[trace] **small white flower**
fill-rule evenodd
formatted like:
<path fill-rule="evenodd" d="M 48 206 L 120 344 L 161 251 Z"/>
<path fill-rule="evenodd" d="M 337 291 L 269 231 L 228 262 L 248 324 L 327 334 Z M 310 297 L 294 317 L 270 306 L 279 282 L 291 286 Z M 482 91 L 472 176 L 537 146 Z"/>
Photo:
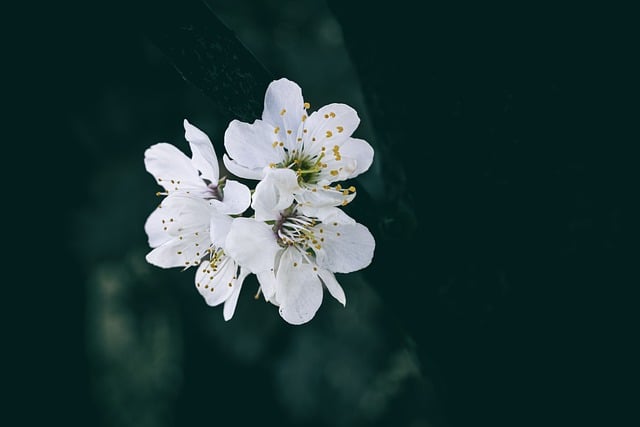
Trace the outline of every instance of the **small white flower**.
<path fill-rule="evenodd" d="M 150 248 L 155 248 L 145 257 L 148 262 L 162 268 L 198 266 L 195 281 L 198 290 L 208 305 L 215 306 L 224 302 L 223 313 L 225 320 L 229 320 L 233 315 L 244 278 L 249 273 L 239 266 L 237 262 L 226 254 L 223 248 L 232 221 L 231 217 L 217 212 L 216 208 L 205 200 L 184 194 L 173 194 L 163 200 L 160 206 L 150 215 L 145 224 L 145 230 L 148 236 Z"/>
<path fill-rule="evenodd" d="M 336 103 L 327 105 L 307 116 L 309 104 L 304 102 L 301 89 L 296 83 L 283 78 L 271 83 L 266 92 L 262 119 L 250 124 L 235 120 L 230 123 L 225 133 L 225 147 L 228 154 L 222 157 L 228 170 L 239 177 L 260 180 L 266 177 L 271 169 L 290 169 L 296 174 L 297 186 L 294 192 L 298 204 L 317 207 L 345 205 L 355 197 L 355 188 L 351 187 L 344 189 L 339 186 L 331 187 L 332 183 L 352 178 L 366 171 L 371 165 L 374 153 L 372 148 L 366 141 L 350 137 L 361 121 L 355 110 L 347 105 Z"/>
<path fill-rule="evenodd" d="M 305 215 L 296 203 L 280 211 L 274 208 L 282 199 L 273 197 L 274 206 L 262 206 L 255 216 L 267 220 L 270 224 L 251 218 L 234 218 L 226 242 L 226 250 L 231 256 L 257 276 L 266 300 L 278 305 L 280 314 L 287 323 L 300 324 L 310 321 L 321 305 L 323 296 L 322 285 L 326 287 L 331 295 L 344 305 L 347 301 L 344 292 L 333 273 L 349 273 L 366 267 L 372 261 L 375 244 L 374 238 L 366 227 L 357 223 L 337 208 L 333 217 L 327 216 L 324 221 Z"/>
<path fill-rule="evenodd" d="M 159 195 L 186 194 L 208 200 L 211 205 L 215 206 L 218 212 L 229 214 L 240 214 L 247 209 L 251 201 L 250 191 L 245 185 L 233 180 L 220 179 L 218 162 L 212 143 L 206 134 L 184 119 L 185 137 L 191 147 L 192 155 L 191 160 L 174 146 L 167 143 L 156 144 L 145 151 L 145 165 L 147 170 L 166 191 Z"/>

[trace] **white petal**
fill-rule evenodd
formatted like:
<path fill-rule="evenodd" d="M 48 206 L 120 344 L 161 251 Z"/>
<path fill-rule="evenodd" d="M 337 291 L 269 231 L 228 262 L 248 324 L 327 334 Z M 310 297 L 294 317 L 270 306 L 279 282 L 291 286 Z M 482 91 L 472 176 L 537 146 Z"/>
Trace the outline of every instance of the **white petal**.
<path fill-rule="evenodd" d="M 195 281 L 196 287 L 200 294 L 204 297 L 207 304 L 211 306 L 215 306 L 225 301 L 232 293 L 237 270 L 237 264 L 227 256 L 224 256 L 214 264 L 205 259 L 196 272 Z"/>
<path fill-rule="evenodd" d="M 298 131 L 302 126 L 307 115 L 304 105 L 301 88 L 296 83 L 284 78 L 271 82 L 266 91 L 262 119 L 271 125 L 274 130 L 278 129 L 278 141 L 283 141 L 288 149 L 294 148 Z"/>
<path fill-rule="evenodd" d="M 145 151 L 145 156 L 144 160 L 147 171 L 153 175 L 157 181 L 166 191 L 170 193 L 182 190 L 187 191 L 194 189 L 206 189 L 205 183 L 199 176 L 198 172 L 188 157 L 173 145 L 166 143 L 160 143 L 152 146 Z"/>
<path fill-rule="evenodd" d="M 226 240 L 226 252 L 241 265 L 253 273 L 258 273 L 273 269 L 276 256 L 281 249 L 277 243 L 276 238 L 271 226 L 250 218 L 235 218 L 233 222 Z"/>
<path fill-rule="evenodd" d="M 300 188 L 298 184 L 296 173 L 290 169 L 272 169 L 267 174 L 264 179 L 257 184 L 253 198 L 252 207 L 255 212 L 255 218 L 260 221 L 274 220 L 279 218 L 280 212 L 290 206 L 294 202 L 294 197 L 293 193 Z"/>
<path fill-rule="evenodd" d="M 209 232 L 211 214 L 213 209 L 206 201 L 191 197 L 179 195 L 174 195 L 165 198 L 159 208 L 150 216 L 145 225 L 146 232 L 155 238 L 153 243 L 163 242 L 147 255 L 146 259 L 150 263 L 164 268 L 197 265 L 205 254 L 211 243 Z M 157 236 L 161 232 L 165 232 L 170 238 Z"/>
<path fill-rule="evenodd" d="M 334 223 L 324 223 L 315 227 L 316 236 L 320 235 L 324 236 L 324 241 L 321 245 L 321 249 L 316 250 L 316 260 L 319 266 L 327 269 L 332 272 L 347 273 L 359 270 L 366 267 L 371 263 L 375 247 L 375 240 L 367 228 L 360 224 L 341 224 L 336 222 Z"/>
<path fill-rule="evenodd" d="M 223 156 L 223 161 L 227 170 L 236 176 L 248 179 L 261 180 L 264 176 L 264 168 L 248 168 L 239 164 L 234 160 L 230 159 L 225 153 Z"/>
<path fill-rule="evenodd" d="M 234 284 L 233 291 L 229 298 L 225 301 L 223 311 L 224 320 L 226 321 L 230 320 L 233 316 L 237 303 L 238 299 L 244 280 L 248 273 L 246 269 L 240 268 L 239 272 L 239 276 L 236 280 L 236 283 Z"/>
<path fill-rule="evenodd" d="M 348 193 L 344 194 L 343 191 L 338 191 L 331 187 L 329 188 L 324 188 L 321 184 L 313 187 L 313 191 L 309 190 L 302 192 L 297 192 L 295 198 L 298 203 L 303 206 L 309 206 L 317 208 L 343 205 L 352 201 L 355 196 L 355 193 Z"/>
<path fill-rule="evenodd" d="M 256 120 L 253 124 L 244 123 L 234 119 L 229 125 L 225 132 L 224 143 L 228 156 L 243 168 L 254 170 L 262 169 L 272 163 L 280 163 L 284 158 L 284 150 L 279 144 L 278 136 L 274 132 L 274 127 L 260 120 Z M 242 169 L 228 169 L 238 176 L 251 179 L 252 177 L 242 175 Z"/>
<path fill-rule="evenodd" d="M 212 212 L 210 220 L 210 236 L 212 244 L 217 247 L 224 249 L 225 247 L 225 243 L 233 221 L 233 218 L 228 215 L 216 212 Z"/>
<path fill-rule="evenodd" d="M 261 287 L 261 290 L 264 296 L 266 301 L 271 302 L 278 305 L 276 301 L 274 300 L 276 287 L 276 281 L 274 271 L 268 270 L 256 274 L 256 275 Z"/>
<path fill-rule="evenodd" d="M 198 236 L 187 239 L 179 240 L 179 238 L 174 238 L 170 241 L 152 250 L 146 257 L 147 262 L 162 268 L 183 267 L 188 267 L 201 264 L 199 263 L 210 243 L 207 229 Z"/>
<path fill-rule="evenodd" d="M 192 153 L 192 162 L 195 168 L 200 171 L 202 176 L 215 184 L 218 184 L 219 174 L 219 168 L 217 159 L 214 148 L 208 136 L 198 128 L 192 125 L 185 119 L 184 121 L 185 135 L 185 139 L 189 142 Z"/>
<path fill-rule="evenodd" d="M 146 221 L 144 227 L 146 234 L 147 232 L 149 246 L 153 248 L 157 247 L 167 242 L 173 238 L 173 236 L 169 234 L 165 224 L 162 223 L 162 220 L 165 216 L 166 209 L 156 208 L 150 215 Z"/>
<path fill-rule="evenodd" d="M 290 248 L 285 250 L 281 258 L 277 274 L 276 293 L 280 306 L 279 311 L 283 319 L 289 323 L 296 325 L 305 323 L 312 319 L 322 303 L 323 294 L 322 285 L 317 274 L 313 269 L 314 265 L 302 262 L 302 259 L 296 249 Z"/>
<path fill-rule="evenodd" d="M 322 281 L 325 285 L 330 294 L 344 306 L 346 305 L 346 297 L 342 288 L 338 281 L 335 278 L 334 274 L 327 270 L 322 268 L 318 269 L 318 273 Z"/>
<path fill-rule="evenodd" d="M 251 202 L 251 192 L 247 186 L 234 180 L 227 180 L 223 189 L 223 197 L 222 201 L 211 199 L 210 203 L 215 206 L 218 212 L 226 214 L 241 214 L 248 208 Z"/>
<path fill-rule="evenodd" d="M 324 223 L 354 224 L 355 224 L 355 220 L 352 218 L 342 210 L 336 207 L 327 206 L 315 207 L 316 206 L 303 205 L 298 208 L 303 214 L 309 217 L 314 217 Z"/>
<path fill-rule="evenodd" d="M 351 107 L 345 104 L 335 103 L 324 106 L 310 115 L 305 124 L 307 132 L 304 138 L 305 151 L 314 154 L 320 151 L 322 146 L 325 146 L 329 155 L 335 145 L 341 146 L 353 133 L 359 125 L 360 121 L 356 111 Z"/>
<path fill-rule="evenodd" d="M 340 151 L 342 158 L 346 161 L 352 160 L 355 161 L 355 170 L 353 170 L 348 178 L 353 178 L 368 170 L 373 161 L 374 155 L 374 151 L 370 144 L 363 140 L 354 138 L 351 138 L 340 147 Z"/>

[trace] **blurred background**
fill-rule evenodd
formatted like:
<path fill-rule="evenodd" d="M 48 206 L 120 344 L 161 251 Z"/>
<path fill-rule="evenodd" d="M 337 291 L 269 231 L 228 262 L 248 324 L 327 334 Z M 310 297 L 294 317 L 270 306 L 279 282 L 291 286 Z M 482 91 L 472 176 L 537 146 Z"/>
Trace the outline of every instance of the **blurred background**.
<path fill-rule="evenodd" d="M 9 377 L 22 425 L 58 419 L 69 425 L 122 426 L 168 426 L 265 423 L 283 426 L 472 426 L 579 425 L 628 419 L 624 410 L 632 397 L 620 392 L 631 380 L 623 362 L 632 359 L 628 337 L 634 331 L 629 294 L 636 283 L 627 229 L 633 217 L 629 190 L 638 177 L 629 146 L 639 133 L 632 129 L 637 93 L 632 62 L 625 53 L 634 33 L 621 14 L 581 9 L 577 19 L 573 10 L 456 9 L 430 4 L 420 11 L 408 0 L 380 6 L 357 1 L 217 0 L 205 4 L 242 44 L 230 56 L 252 52 L 263 75 L 297 81 L 314 109 L 331 102 L 349 103 L 363 119 L 355 135 L 370 142 L 377 151 L 372 169 L 355 182 L 360 192 L 348 212 L 377 236 L 376 258 L 368 270 L 339 277 L 347 295 L 347 308 L 327 297 L 313 322 L 298 328 L 283 322 L 274 306 L 253 298 L 258 283 L 247 279 L 233 320 L 224 322 L 221 308 L 208 307 L 193 287 L 194 271 L 161 270 L 146 263 L 147 243 L 142 224 L 158 202 L 154 180 L 144 169 L 143 151 L 156 142 L 169 142 L 188 152 L 181 121 L 186 118 L 209 134 L 220 156 L 229 113 L 228 107 L 171 60 L 157 28 L 171 24 L 171 7 L 149 2 L 137 7 L 120 3 L 45 5 L 22 11 L 14 23 L 17 42 L 7 51 L 10 91 L 15 97 L 10 150 L 6 155 L 8 179 L 25 175 L 9 214 L 28 225 L 11 227 L 8 240 L 18 245 L 16 253 L 37 255 L 23 260 L 27 286 L 8 286 L 28 293 L 5 311 L 12 340 Z M 221 88 L 218 93 L 231 97 L 234 90 Z"/>

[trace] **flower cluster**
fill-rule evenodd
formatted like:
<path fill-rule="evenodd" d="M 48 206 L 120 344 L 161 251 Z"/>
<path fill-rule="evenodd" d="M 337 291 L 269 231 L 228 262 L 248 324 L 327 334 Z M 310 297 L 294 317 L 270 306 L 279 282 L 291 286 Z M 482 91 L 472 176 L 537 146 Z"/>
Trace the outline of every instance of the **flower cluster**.
<path fill-rule="evenodd" d="M 373 161 L 373 149 L 366 141 L 350 137 L 360 122 L 355 110 L 345 104 L 331 104 L 309 114 L 310 105 L 304 101 L 300 87 L 286 78 L 271 82 L 266 92 L 262 117 L 250 124 L 235 120 L 230 123 L 224 135 L 225 154 L 222 161 L 229 172 L 241 178 L 259 181 L 254 190 L 237 181 L 220 176 L 219 164 L 212 144 L 207 135 L 185 120 L 185 137 L 193 153 L 190 159 L 171 144 L 161 143 L 152 146 L 145 153 L 145 167 L 164 189 L 159 195 L 166 196 L 146 221 L 145 228 L 152 251 L 146 256 L 147 262 L 163 268 L 196 266 L 195 286 L 210 307 L 224 303 L 223 315 L 227 321 L 233 316 L 244 278 L 249 274 L 256 274 L 264 300 L 279 307 L 279 313 L 289 324 L 302 324 L 312 319 L 321 305 L 324 286 L 341 304 L 346 305 L 346 297 L 334 274 L 357 271 L 370 265 L 376 243 L 368 229 L 351 218 L 340 208 L 355 199 L 356 190 L 353 186 L 343 187 L 339 182 L 353 178 L 367 170 Z M 244 214 L 250 206 L 252 210 L 251 217 Z"/>

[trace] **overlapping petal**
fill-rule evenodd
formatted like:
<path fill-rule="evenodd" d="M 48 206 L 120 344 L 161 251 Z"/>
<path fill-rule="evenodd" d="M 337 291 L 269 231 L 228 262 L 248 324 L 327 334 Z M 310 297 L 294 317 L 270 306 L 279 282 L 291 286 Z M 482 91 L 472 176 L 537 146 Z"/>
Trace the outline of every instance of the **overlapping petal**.
<path fill-rule="evenodd" d="M 208 136 L 199 129 L 191 124 L 185 119 L 184 121 L 185 139 L 189 142 L 192 153 L 192 163 L 194 168 L 200 171 L 202 177 L 217 185 L 219 178 L 219 168 L 217 159 L 213 145 Z"/>
<path fill-rule="evenodd" d="M 316 260 L 319 266 L 325 268 L 331 272 L 348 273 L 362 269 L 369 265 L 372 261 L 375 247 L 375 241 L 372 235 L 364 225 L 356 223 L 354 224 L 342 224 L 336 222 L 332 223 L 324 223 L 316 226 L 317 232 L 325 237 L 320 249 L 316 249 Z"/>
<path fill-rule="evenodd" d="M 298 251 L 292 248 L 287 248 L 282 254 L 276 278 L 276 293 L 279 304 L 279 312 L 283 319 L 291 324 L 297 325 L 305 323 L 312 319 L 321 305 L 323 297 L 322 285 L 318 276 L 314 270 L 315 265 L 304 262 Z"/>
<path fill-rule="evenodd" d="M 187 267 L 199 264 L 201 259 L 205 254 L 211 243 L 210 236 L 210 217 L 213 208 L 204 200 L 186 196 L 176 195 L 166 198 L 148 219 L 145 225 L 145 229 L 149 237 L 150 245 L 154 243 L 155 247 L 146 257 L 147 261 L 162 268 L 181 267 Z"/>
<path fill-rule="evenodd" d="M 272 228 L 268 224 L 249 218 L 235 218 L 233 222 L 226 240 L 226 252 L 241 265 L 253 273 L 258 273 L 274 269 L 274 264 L 276 256 L 281 248 L 277 243 Z"/>

